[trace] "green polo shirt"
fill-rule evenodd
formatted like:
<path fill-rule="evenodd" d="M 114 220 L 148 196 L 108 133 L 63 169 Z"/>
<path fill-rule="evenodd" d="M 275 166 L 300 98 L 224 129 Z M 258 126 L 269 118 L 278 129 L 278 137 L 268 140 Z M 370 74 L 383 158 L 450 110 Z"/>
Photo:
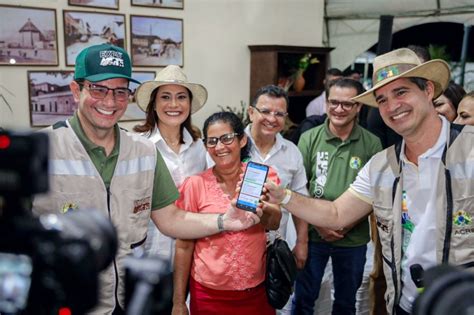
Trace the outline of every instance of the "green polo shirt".
<path fill-rule="evenodd" d="M 298 145 L 303 157 L 303 161 L 309 184 L 309 193 L 315 198 L 320 198 L 333 201 L 346 191 L 349 186 L 355 179 L 359 171 L 374 154 L 382 150 L 380 139 L 357 124 L 356 123 L 348 139 L 344 141 L 332 134 L 329 128 L 329 121 L 327 118 L 325 123 L 302 134 L 300 139 Z M 330 243 L 336 246 L 351 247 L 365 245 L 369 240 L 369 227 L 368 220 L 365 219 L 350 230 L 343 239 Z M 312 225 L 309 229 L 309 240 L 316 242 L 324 242 Z"/>
<path fill-rule="evenodd" d="M 116 138 L 115 146 L 109 156 L 106 155 L 105 148 L 97 145 L 88 139 L 82 128 L 80 121 L 76 113 L 69 119 L 70 125 L 81 142 L 103 180 L 106 187 L 109 188 L 119 156 L 120 141 L 120 131 L 117 123 L 114 127 Z M 157 150 L 157 160 L 156 164 L 154 182 L 152 202 L 152 210 L 160 209 L 172 203 L 178 199 L 179 193 L 174 183 L 166 165 L 160 153 Z"/>

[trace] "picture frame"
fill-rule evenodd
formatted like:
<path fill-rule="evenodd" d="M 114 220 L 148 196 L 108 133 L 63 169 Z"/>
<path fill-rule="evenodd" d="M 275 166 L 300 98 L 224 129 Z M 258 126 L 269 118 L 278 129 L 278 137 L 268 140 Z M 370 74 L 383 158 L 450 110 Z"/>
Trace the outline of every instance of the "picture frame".
<path fill-rule="evenodd" d="M 130 100 L 126 111 L 122 117 L 119 121 L 138 121 L 145 120 L 146 116 L 145 112 L 138 106 L 135 100 L 135 96 L 133 95 Z M 154 79 L 156 75 L 156 71 L 133 71 L 131 77 L 141 82 L 149 81 Z M 130 80 L 129 87 L 134 93 L 139 85 L 131 81 Z"/>
<path fill-rule="evenodd" d="M 183 19 L 135 15 L 130 15 L 131 35 L 131 57 L 133 66 L 148 67 L 166 66 L 171 64 L 183 66 Z"/>
<path fill-rule="evenodd" d="M 48 126 L 72 116 L 77 107 L 71 91 L 69 85 L 74 76 L 74 71 L 58 71 L 27 71 L 29 98 L 30 124 L 33 127 L 43 127 Z"/>
<path fill-rule="evenodd" d="M 155 8 L 176 9 L 184 9 L 184 0 L 131 0 L 131 5 L 134 6 L 154 7 Z"/>
<path fill-rule="evenodd" d="M 58 53 L 57 26 L 55 9 L 48 9 L 31 7 L 0 5 L 0 45 L 0 65 L 17 66 L 58 66 Z"/>
<path fill-rule="evenodd" d="M 63 12 L 65 57 L 67 66 L 74 66 L 76 57 L 81 50 L 91 45 L 105 43 L 109 43 L 120 47 L 126 50 L 126 26 L 125 15 L 112 13 L 78 11 L 64 10 Z"/>
<path fill-rule="evenodd" d="M 108 9 L 119 10 L 119 0 L 68 0 L 68 5 L 75 6 L 90 7 Z"/>

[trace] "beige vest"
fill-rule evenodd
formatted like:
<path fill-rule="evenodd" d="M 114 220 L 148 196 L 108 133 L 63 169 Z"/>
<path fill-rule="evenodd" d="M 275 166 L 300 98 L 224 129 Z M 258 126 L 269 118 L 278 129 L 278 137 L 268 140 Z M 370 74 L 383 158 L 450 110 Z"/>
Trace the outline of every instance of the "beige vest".
<path fill-rule="evenodd" d="M 447 263 L 468 268 L 474 267 L 474 126 L 465 126 L 461 132 L 451 125 L 448 137 L 447 149 L 443 156 L 443 166 L 439 170 L 439 183 L 432 183 L 436 188 L 438 198 L 436 210 L 437 215 L 436 256 L 438 263 Z M 387 291 L 385 295 L 387 306 L 388 314 L 394 314 L 394 308 L 399 302 L 401 291 L 401 282 L 400 278 L 402 253 L 401 211 L 402 191 L 401 183 L 400 146 L 393 146 L 373 156 L 370 166 L 370 177 L 375 179 L 373 188 L 374 200 L 374 211 L 382 247 L 382 256 L 384 273 L 387 281 Z M 471 219 L 468 223 L 459 221 L 460 216 Z"/>
<path fill-rule="evenodd" d="M 118 251 L 114 262 L 100 275 L 100 297 L 98 306 L 94 309 L 93 314 L 109 314 L 114 310 L 117 299 L 123 309 L 124 303 L 124 277 L 123 258 L 131 253 L 133 249 L 143 244 L 146 237 L 151 208 L 154 176 L 156 163 L 156 150 L 153 143 L 143 137 L 120 130 L 120 149 L 118 159 L 108 193 L 101 177 L 72 128 L 68 125 L 57 129 L 47 128 L 50 138 L 50 190 L 48 194 L 35 197 L 33 204 L 33 210 L 34 214 L 55 213 L 64 213 L 69 208 L 79 211 L 90 211 L 97 210 L 109 216 L 118 233 Z"/>

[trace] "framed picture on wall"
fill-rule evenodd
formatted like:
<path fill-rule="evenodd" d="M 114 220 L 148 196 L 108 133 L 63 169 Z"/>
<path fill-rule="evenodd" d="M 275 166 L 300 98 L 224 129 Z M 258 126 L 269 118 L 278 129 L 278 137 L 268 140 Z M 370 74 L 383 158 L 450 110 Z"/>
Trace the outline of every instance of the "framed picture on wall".
<path fill-rule="evenodd" d="M 129 103 L 126 111 L 120 120 L 121 121 L 130 121 L 145 120 L 145 113 L 137 104 L 134 96 L 132 96 Z M 154 71 L 133 71 L 131 77 L 141 82 L 149 81 L 154 79 L 156 74 Z M 129 82 L 129 87 L 134 93 L 139 84 L 133 82 Z"/>
<path fill-rule="evenodd" d="M 98 8 L 113 9 L 118 10 L 119 8 L 119 0 L 68 0 L 68 4 L 70 5 L 77 6 L 94 7 Z"/>
<path fill-rule="evenodd" d="M 132 64 L 135 66 L 149 66 L 153 67 L 160 66 L 166 66 L 172 64 L 183 66 L 183 19 L 166 18 L 146 16 L 130 15 L 131 31 L 131 50 Z"/>
<path fill-rule="evenodd" d="M 184 0 L 131 0 L 131 5 L 136 6 L 144 6 L 149 7 L 164 8 L 179 9 L 183 9 L 184 7 Z"/>
<path fill-rule="evenodd" d="M 0 65 L 42 65 L 58 65 L 56 10 L 52 9 L 48 9 L 0 5 Z"/>
<path fill-rule="evenodd" d="M 74 75 L 74 71 L 28 71 L 29 98 L 30 122 L 33 127 L 52 125 L 58 121 L 64 120 L 73 115 L 74 111 L 78 108 L 68 84 L 73 80 Z"/>
<path fill-rule="evenodd" d="M 125 49 L 126 45 L 125 36 L 126 31 L 125 26 L 125 15 L 121 14 L 101 13 L 77 11 L 70 11 L 64 10 L 64 38 L 66 62 L 67 67 L 75 65 L 75 60 L 79 52 L 86 47 L 97 44 L 108 43 L 118 46 Z"/>

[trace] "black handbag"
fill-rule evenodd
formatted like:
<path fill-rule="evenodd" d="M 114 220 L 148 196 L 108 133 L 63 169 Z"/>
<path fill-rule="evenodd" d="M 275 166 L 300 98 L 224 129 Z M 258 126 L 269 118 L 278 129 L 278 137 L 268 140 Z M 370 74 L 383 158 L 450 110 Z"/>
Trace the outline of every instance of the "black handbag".
<path fill-rule="evenodd" d="M 275 238 L 275 240 L 267 246 L 266 269 L 265 287 L 268 301 L 271 306 L 276 309 L 281 309 L 285 306 L 293 291 L 293 286 L 297 271 L 296 261 L 286 241 L 280 238 Z"/>

